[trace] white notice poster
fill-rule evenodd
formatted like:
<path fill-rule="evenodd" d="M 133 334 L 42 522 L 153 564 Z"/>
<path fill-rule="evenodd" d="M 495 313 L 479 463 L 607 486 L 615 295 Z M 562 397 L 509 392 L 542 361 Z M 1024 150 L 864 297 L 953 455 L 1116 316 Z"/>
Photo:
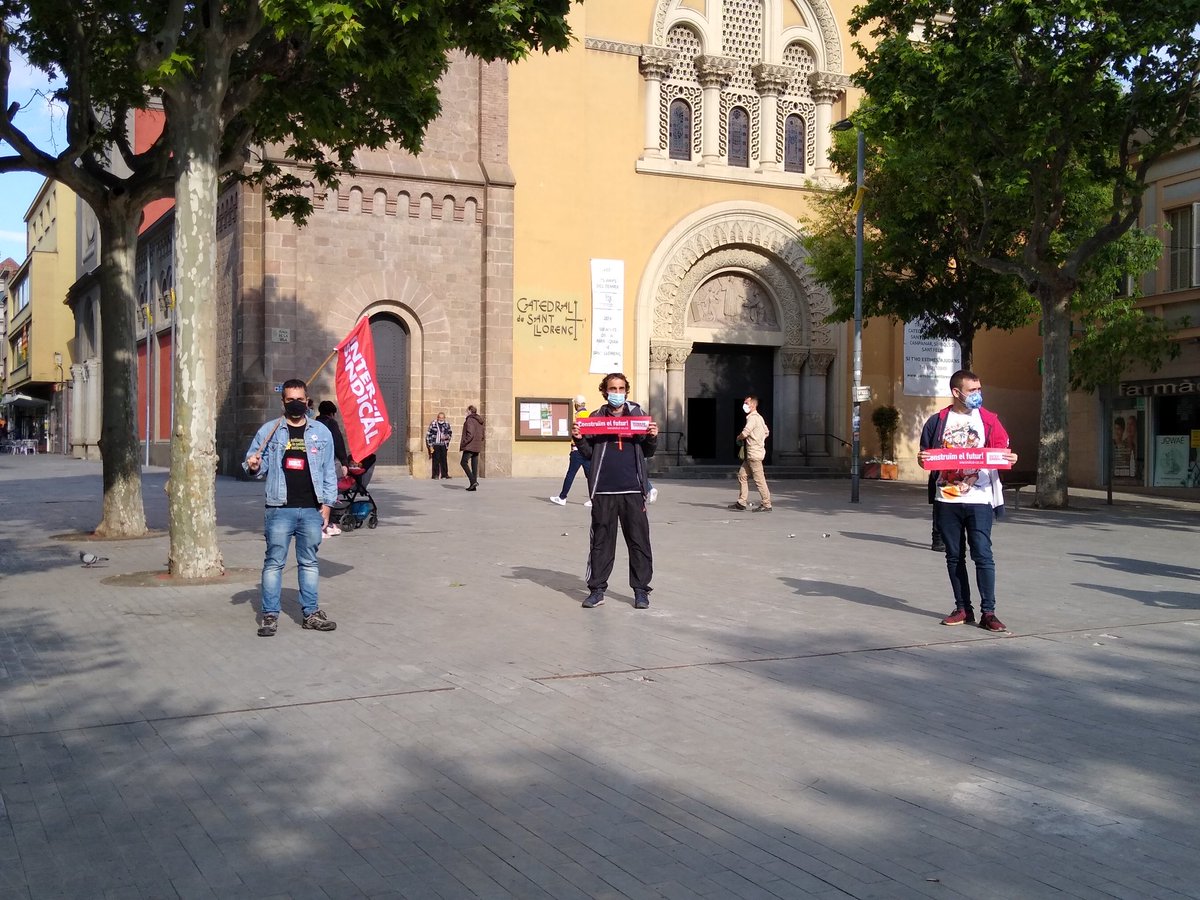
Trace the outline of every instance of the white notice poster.
<path fill-rule="evenodd" d="M 622 260 L 591 259 L 590 263 L 592 292 L 592 351 L 589 373 L 604 374 L 622 370 L 624 323 L 623 309 L 624 265 Z"/>
<path fill-rule="evenodd" d="M 937 397 L 950 395 L 949 379 L 951 375 L 961 367 L 961 352 L 959 344 L 952 340 L 926 338 L 922 336 L 920 322 L 911 321 L 904 324 L 904 394 L 908 396 Z"/>

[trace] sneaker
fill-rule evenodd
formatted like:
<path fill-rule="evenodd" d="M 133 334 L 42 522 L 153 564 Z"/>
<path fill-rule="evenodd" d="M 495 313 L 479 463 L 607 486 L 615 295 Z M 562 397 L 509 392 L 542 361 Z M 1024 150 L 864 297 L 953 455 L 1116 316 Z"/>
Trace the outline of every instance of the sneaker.
<path fill-rule="evenodd" d="M 736 502 L 729 505 L 728 509 L 732 510 L 741 511 L 747 511 L 748 507 Z"/>
<path fill-rule="evenodd" d="M 657 488 L 652 487 L 648 495 L 648 500 L 651 504 L 655 502 L 659 493 Z"/>
<path fill-rule="evenodd" d="M 583 504 L 585 508 L 591 508 L 593 505 L 592 500 L 588 499 L 590 500 L 587 501 Z"/>
<path fill-rule="evenodd" d="M 262 618 L 261 624 L 257 631 L 257 635 L 261 637 L 268 637 L 276 635 L 278 624 L 278 616 L 273 614 L 264 614 Z"/>
<path fill-rule="evenodd" d="M 328 619 L 326 615 L 323 611 L 318 609 L 311 614 L 305 617 L 302 624 L 302 628 L 320 631 L 332 631 L 336 629 L 336 623 Z"/>
<path fill-rule="evenodd" d="M 934 552 L 944 553 L 946 548 L 944 543 L 940 537 L 936 537 L 931 540 L 930 550 Z"/>
<path fill-rule="evenodd" d="M 331 523 L 323 529 L 326 536 L 336 536 L 342 534 L 342 529 L 335 523 Z"/>
<path fill-rule="evenodd" d="M 634 590 L 634 608 L 639 610 L 648 609 L 650 604 L 647 591 L 642 590 Z"/>
<path fill-rule="evenodd" d="M 754 508 L 752 512 L 771 512 L 774 508 L 770 506 L 765 506 L 760 504 L 760 505 Z"/>
<path fill-rule="evenodd" d="M 953 612 L 940 621 L 943 626 L 955 626 L 967 624 L 975 625 L 975 617 L 972 609 L 956 608 Z"/>
<path fill-rule="evenodd" d="M 1006 626 L 998 619 L 994 613 L 982 613 L 978 627 L 991 632 L 1003 632 L 1007 631 Z"/>
<path fill-rule="evenodd" d="M 604 592 L 600 590 L 593 590 L 583 602 L 581 607 L 590 609 L 603 604 L 605 600 Z"/>
<path fill-rule="evenodd" d="M 552 496 L 549 498 L 552 503 L 562 506 L 568 505 L 566 499 L 558 496 Z"/>
<path fill-rule="evenodd" d="M 466 489 L 466 491 L 476 491 L 477 489 L 477 483 L 472 482 Z"/>

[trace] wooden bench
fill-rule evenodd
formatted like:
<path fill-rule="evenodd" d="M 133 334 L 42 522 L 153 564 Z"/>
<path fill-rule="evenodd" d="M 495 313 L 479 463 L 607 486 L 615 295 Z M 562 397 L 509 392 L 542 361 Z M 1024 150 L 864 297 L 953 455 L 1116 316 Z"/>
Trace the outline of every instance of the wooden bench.
<path fill-rule="evenodd" d="M 1037 477 L 1036 470 L 1011 469 L 1000 473 L 1001 481 L 1004 488 L 1013 490 L 1015 498 L 1013 508 L 1019 511 L 1020 505 L 1021 489 L 1028 487 L 1036 487 Z"/>

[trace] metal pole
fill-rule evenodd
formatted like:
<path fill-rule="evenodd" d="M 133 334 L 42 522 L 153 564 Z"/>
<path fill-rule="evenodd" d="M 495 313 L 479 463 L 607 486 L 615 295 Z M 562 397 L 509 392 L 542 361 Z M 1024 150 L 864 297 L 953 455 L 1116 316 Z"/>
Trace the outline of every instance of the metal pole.
<path fill-rule="evenodd" d="M 854 302 L 853 374 L 851 485 L 851 503 L 859 502 L 860 464 L 861 405 L 859 399 L 859 392 L 862 382 L 862 310 L 863 288 L 863 237 L 865 213 L 862 193 L 864 185 L 865 136 L 862 128 L 857 128 L 857 171 L 856 184 L 858 203 L 856 223 Z"/>

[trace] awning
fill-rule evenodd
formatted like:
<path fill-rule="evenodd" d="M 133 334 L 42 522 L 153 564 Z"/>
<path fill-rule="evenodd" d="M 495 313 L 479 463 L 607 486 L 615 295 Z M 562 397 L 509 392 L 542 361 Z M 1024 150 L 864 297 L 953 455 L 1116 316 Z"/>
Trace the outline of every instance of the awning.
<path fill-rule="evenodd" d="M 32 397 L 26 394 L 13 392 L 15 393 L 5 394 L 0 400 L 0 405 L 6 405 L 20 407 L 34 407 L 49 406 L 49 401 Z"/>

